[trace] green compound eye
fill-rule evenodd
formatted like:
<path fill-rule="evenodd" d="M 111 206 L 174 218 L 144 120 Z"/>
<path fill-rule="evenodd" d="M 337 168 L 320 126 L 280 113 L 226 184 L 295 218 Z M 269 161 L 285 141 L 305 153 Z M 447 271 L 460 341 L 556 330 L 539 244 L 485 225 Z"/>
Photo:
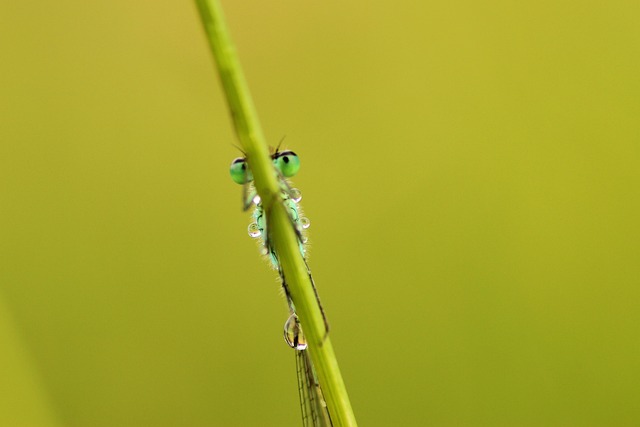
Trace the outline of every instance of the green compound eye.
<path fill-rule="evenodd" d="M 298 171 L 300 167 L 300 161 L 298 156 L 292 151 L 285 151 L 276 153 L 273 157 L 273 161 L 275 165 L 284 177 L 291 177 L 295 175 Z"/>
<path fill-rule="evenodd" d="M 244 184 L 252 181 L 253 177 L 251 172 L 248 168 L 247 163 L 245 158 L 235 158 L 230 167 L 230 174 L 233 181 L 238 184 Z"/>

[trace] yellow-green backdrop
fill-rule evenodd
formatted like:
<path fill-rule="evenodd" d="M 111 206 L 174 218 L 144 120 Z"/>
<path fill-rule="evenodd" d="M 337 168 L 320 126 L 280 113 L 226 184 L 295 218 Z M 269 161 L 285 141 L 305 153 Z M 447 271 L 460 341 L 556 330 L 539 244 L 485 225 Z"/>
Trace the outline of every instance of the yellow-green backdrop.
<path fill-rule="evenodd" d="M 640 185 L 640 5 L 637 1 L 441 2 L 292 1 L 224 1 L 227 16 L 268 140 L 275 145 L 286 134 L 285 145 L 301 155 L 302 169 L 296 180 L 310 224 L 310 263 L 332 327 L 332 338 L 357 418 L 361 426 L 631 426 L 640 424 L 640 254 L 639 247 Z M 246 231 L 250 215 L 241 211 L 240 188 L 229 179 L 228 164 L 239 152 L 196 9 L 191 2 L 72 1 L 0 3 L 0 347 L 0 426 L 267 426 L 300 425 L 293 354 L 280 335 L 287 311 L 275 275 Z"/>

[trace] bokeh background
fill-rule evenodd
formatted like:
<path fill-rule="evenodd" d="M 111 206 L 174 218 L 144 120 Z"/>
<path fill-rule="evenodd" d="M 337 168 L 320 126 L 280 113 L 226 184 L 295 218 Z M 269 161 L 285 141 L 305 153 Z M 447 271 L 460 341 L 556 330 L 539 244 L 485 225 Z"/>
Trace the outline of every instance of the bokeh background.
<path fill-rule="evenodd" d="M 636 1 L 440 2 L 284 1 L 224 1 L 225 10 L 267 137 L 274 146 L 282 138 L 303 160 L 296 180 L 310 224 L 311 266 L 332 327 L 332 339 L 359 423 L 363 426 L 633 426 L 640 424 L 640 271 L 639 262 L 640 168 L 640 4 Z M 300 424 L 293 354 L 280 337 L 286 310 L 276 277 L 246 232 L 250 214 L 241 212 L 240 188 L 229 179 L 228 166 L 239 151 L 196 9 L 192 2 L 68 1 L 54 2 L 0 2 L 0 367 L 0 426 L 279 426 Z"/>

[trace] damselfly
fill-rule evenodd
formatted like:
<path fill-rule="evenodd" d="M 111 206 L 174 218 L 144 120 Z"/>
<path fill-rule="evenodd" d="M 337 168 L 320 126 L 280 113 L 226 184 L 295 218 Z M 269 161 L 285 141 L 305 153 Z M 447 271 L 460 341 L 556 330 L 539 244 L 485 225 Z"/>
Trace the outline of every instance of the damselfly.
<path fill-rule="evenodd" d="M 253 220 L 248 229 L 249 235 L 254 238 L 261 238 L 264 254 L 269 256 L 272 264 L 278 271 L 289 308 L 290 315 L 285 324 L 285 339 L 290 346 L 296 350 L 296 361 L 301 408 L 304 426 L 332 426 L 331 421 L 313 365 L 306 351 L 307 344 L 295 311 L 295 306 L 288 288 L 284 272 L 278 260 L 278 256 L 274 248 L 270 243 L 268 213 L 262 205 L 261 200 L 252 184 L 253 177 L 246 158 L 236 158 L 231 164 L 230 173 L 234 182 L 243 185 L 243 207 L 246 211 L 252 204 L 256 205 L 253 215 Z M 311 225 L 307 218 L 302 216 L 299 204 L 301 197 L 299 190 L 291 187 L 286 179 L 295 175 L 300 167 L 299 157 L 292 151 L 279 151 L 277 148 L 271 156 L 280 187 L 280 201 L 287 209 L 288 215 L 298 237 L 298 246 L 306 265 L 309 278 L 325 323 L 326 333 L 329 329 L 306 258 L 304 231 Z"/>

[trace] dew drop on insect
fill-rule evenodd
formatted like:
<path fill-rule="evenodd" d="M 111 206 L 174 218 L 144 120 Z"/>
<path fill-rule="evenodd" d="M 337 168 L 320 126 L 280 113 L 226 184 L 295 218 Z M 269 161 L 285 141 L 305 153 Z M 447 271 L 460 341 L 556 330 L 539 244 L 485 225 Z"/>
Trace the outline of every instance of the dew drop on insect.
<path fill-rule="evenodd" d="M 301 200 L 302 199 L 302 195 L 300 191 L 296 188 L 292 188 L 291 191 L 290 196 L 292 200 L 296 203 L 299 203 Z"/>
<path fill-rule="evenodd" d="M 255 221 L 248 226 L 248 233 L 250 237 L 254 238 L 258 237 L 262 234 L 257 223 Z"/>
<path fill-rule="evenodd" d="M 300 225 L 302 228 L 303 229 L 308 229 L 310 226 L 310 221 L 308 218 L 304 217 L 300 217 L 299 220 Z"/>
<path fill-rule="evenodd" d="M 285 323 L 284 328 L 284 336 L 285 340 L 290 347 L 296 350 L 305 350 L 307 347 L 307 343 L 305 338 L 300 324 L 297 316 L 295 313 L 290 315 L 290 316 Z"/>

